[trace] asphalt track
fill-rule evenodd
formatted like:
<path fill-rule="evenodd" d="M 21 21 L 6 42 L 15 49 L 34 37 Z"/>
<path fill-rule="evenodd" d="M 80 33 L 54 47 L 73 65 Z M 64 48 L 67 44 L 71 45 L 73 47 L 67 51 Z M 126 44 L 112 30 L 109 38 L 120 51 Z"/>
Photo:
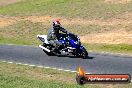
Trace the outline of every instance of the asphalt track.
<path fill-rule="evenodd" d="M 76 70 L 78 66 L 82 66 L 85 70 L 86 68 L 86 72 L 91 73 L 101 73 L 103 74 L 108 73 L 106 74 L 111 73 L 109 74 L 114 73 L 118 74 L 121 73 L 128 73 L 132 75 L 132 56 L 115 55 L 109 54 L 93 53 L 89 53 L 90 58 L 86 59 L 77 58 L 72 56 L 59 55 L 57 56 L 50 56 L 50 57 L 45 54 L 39 47 L 27 46 L 8 45 L 0 45 L 0 61 L 9 61 L 18 63 L 20 62 L 24 64 L 30 64 L 46 66 L 53 68 L 63 69 L 68 70 Z"/>

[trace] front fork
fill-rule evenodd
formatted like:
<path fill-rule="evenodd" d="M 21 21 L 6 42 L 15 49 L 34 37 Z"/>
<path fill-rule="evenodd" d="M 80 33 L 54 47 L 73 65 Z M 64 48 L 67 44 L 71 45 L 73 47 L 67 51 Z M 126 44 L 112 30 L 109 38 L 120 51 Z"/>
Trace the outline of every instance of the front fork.
<path fill-rule="evenodd" d="M 77 56 L 81 56 L 83 48 L 85 47 L 82 46 L 78 47 L 78 48 L 74 50 L 73 55 Z"/>

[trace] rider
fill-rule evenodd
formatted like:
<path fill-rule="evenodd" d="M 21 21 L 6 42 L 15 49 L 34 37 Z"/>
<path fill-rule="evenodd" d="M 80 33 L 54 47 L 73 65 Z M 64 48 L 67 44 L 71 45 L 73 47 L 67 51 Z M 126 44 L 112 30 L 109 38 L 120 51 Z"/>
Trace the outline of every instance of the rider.
<path fill-rule="evenodd" d="M 56 52 L 60 53 L 58 49 L 60 46 L 61 45 L 63 44 L 58 41 L 60 33 L 61 30 L 62 32 L 68 34 L 68 31 L 64 28 L 63 28 L 58 20 L 54 20 L 56 21 L 53 21 L 53 27 L 50 29 L 49 29 L 47 37 L 48 42 L 56 48 L 52 51 L 58 51 Z"/>

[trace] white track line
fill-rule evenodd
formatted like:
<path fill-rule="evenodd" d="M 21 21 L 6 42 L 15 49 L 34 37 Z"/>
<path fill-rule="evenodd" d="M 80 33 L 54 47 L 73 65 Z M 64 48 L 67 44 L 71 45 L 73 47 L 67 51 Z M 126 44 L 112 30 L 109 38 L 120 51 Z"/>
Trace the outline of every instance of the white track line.
<path fill-rule="evenodd" d="M 22 64 L 27 66 L 29 64 Z"/>
<path fill-rule="evenodd" d="M 11 64 L 14 62 L 7 62 Z"/>
<path fill-rule="evenodd" d="M 14 63 L 20 65 L 23 63 Z M 6 60 L 5 62 L 7 62 Z"/>
<path fill-rule="evenodd" d="M 45 66 L 47 67 L 43 66 L 32 65 L 28 64 L 18 63 L 5 61 L 3 61 L 1 62 L 12 64 L 16 64 L 28 66 L 33 67 L 44 68 L 48 68 L 61 71 L 69 72 L 76 73 L 77 71 L 68 70 L 55 68 L 49 67 Z M 91 73 L 87 73 L 85 74 L 89 74 Z M 131 81 L 132 83 L 132 80 Z"/>
<path fill-rule="evenodd" d="M 4 44 L 6 45 L 15 46 L 19 46 L 30 47 L 37 47 L 39 46 L 27 45 L 23 45 L 11 44 Z"/>
<path fill-rule="evenodd" d="M 56 70 L 69 72 L 76 73 L 76 71 L 70 70 L 61 69 L 57 68 L 54 68 L 46 66 L 39 66 L 31 64 L 28 64 L 18 63 L 5 61 L 2 61 L 2 62 L 11 64 L 15 64 L 27 66 L 33 67 L 44 68 L 48 68 Z"/>
<path fill-rule="evenodd" d="M 43 66 L 36 66 L 39 68 L 43 68 Z"/>

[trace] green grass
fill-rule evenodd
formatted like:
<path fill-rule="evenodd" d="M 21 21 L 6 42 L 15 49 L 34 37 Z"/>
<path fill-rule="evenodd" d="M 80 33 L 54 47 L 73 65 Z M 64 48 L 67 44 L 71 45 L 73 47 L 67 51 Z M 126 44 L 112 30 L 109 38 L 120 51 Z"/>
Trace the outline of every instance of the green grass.
<path fill-rule="evenodd" d="M 2 75 L 0 77 L 1 78 L 0 81 L 1 81 L 0 86 L 2 88 L 82 88 L 84 87 L 74 84 L 70 84 L 62 82 L 58 82 L 54 80 L 55 81 L 50 80 L 52 81 L 46 80 L 40 80 L 42 81 L 38 80 L 34 80 L 27 78 L 20 77 L 14 76 L 16 77 Z M 90 87 L 88 88 L 93 88 L 91 87 Z"/>
<path fill-rule="evenodd" d="M 21 44 L 30 45 L 35 45 L 39 43 L 40 43 L 37 38 L 37 34 L 47 33 L 47 25 L 43 25 L 40 23 L 33 23 L 29 21 L 22 21 L 20 22 L 19 22 L 16 24 L 3 28 L 0 29 L 0 42 L 2 43 L 6 43 L 4 44 L 9 43 Z"/>
<path fill-rule="evenodd" d="M 87 43 L 84 44 L 88 50 L 90 50 L 98 52 L 102 51 L 107 52 L 120 53 L 132 54 L 132 45 L 124 44 L 95 44 L 97 43 L 93 44 L 85 44 Z"/>
<path fill-rule="evenodd" d="M 45 15 L 58 16 L 62 16 L 68 18 L 75 18 L 77 17 L 87 19 L 97 19 L 99 18 L 104 19 L 116 17 L 118 18 L 117 15 L 126 12 L 132 12 L 132 2 L 125 4 L 114 4 L 104 3 L 104 0 L 36 0 L 23 0 L 22 2 L 14 3 L 16 4 L 11 4 L 5 7 L 1 7 L 0 10 L 0 14 L 2 15 L 13 16 L 17 16 L 34 15 Z"/>
<path fill-rule="evenodd" d="M 125 88 L 123 87 L 131 88 L 132 85 L 130 84 L 99 84 L 88 84 L 81 86 L 77 84 L 75 79 L 76 73 L 73 73 L 61 71 L 50 69 L 40 68 L 36 67 L 32 67 L 20 65 L 4 63 L 0 61 L 0 88 L 104 88 L 108 86 L 110 86 L 116 88 Z"/>
<path fill-rule="evenodd" d="M 76 74 L 74 73 L 67 72 L 54 70 L 50 69 L 39 68 L 35 67 L 31 67 L 20 65 L 13 64 L 9 64 L 1 62 L 0 63 L 0 88 L 101 88 L 101 86 L 99 87 L 96 85 L 87 85 L 81 86 L 76 83 L 75 78 Z"/>

